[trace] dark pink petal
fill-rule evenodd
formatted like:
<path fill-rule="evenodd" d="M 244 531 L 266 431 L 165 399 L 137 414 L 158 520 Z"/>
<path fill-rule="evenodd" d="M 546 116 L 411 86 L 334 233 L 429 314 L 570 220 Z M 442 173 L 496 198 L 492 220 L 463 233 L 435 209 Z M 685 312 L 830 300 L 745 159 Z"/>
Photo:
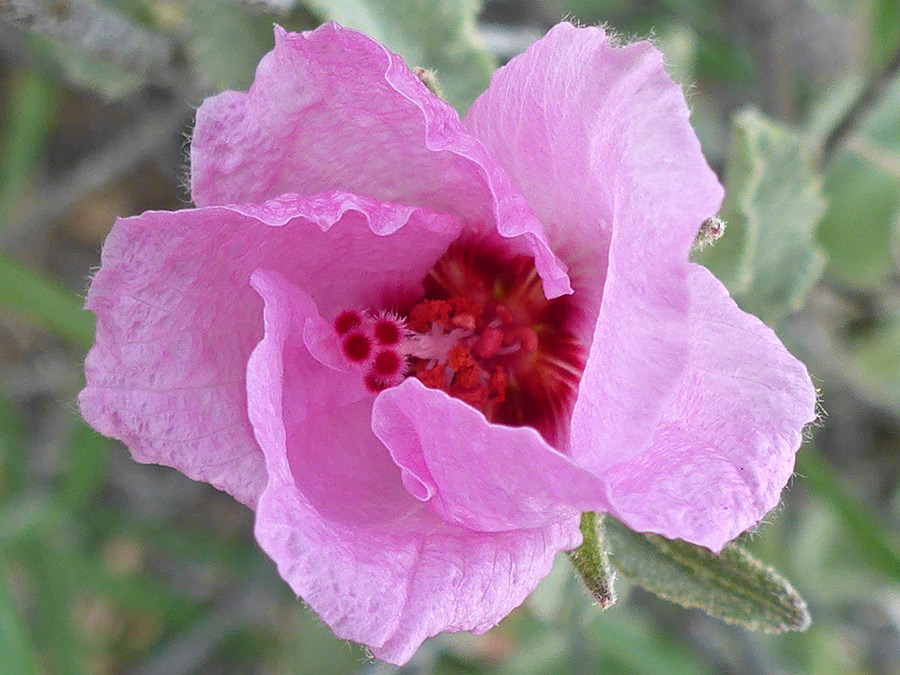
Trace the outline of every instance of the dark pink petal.
<path fill-rule="evenodd" d="M 339 189 L 461 216 L 472 227 L 513 239 L 508 245 L 535 256 L 537 269 L 551 298 L 571 291 L 566 275 L 548 245 L 540 223 L 499 165 L 465 129 L 454 110 L 427 89 L 396 55 L 361 33 L 329 23 L 311 32 L 296 35 L 275 27 L 275 49 L 262 60 L 249 93 L 230 91 L 205 100 L 199 109 L 191 147 L 192 196 L 197 205 L 260 202 L 286 192 L 309 195 Z"/>
<path fill-rule="evenodd" d="M 563 22 L 494 75 L 490 88 L 472 106 L 465 123 L 499 160 L 538 215 L 557 254 L 568 264 L 576 299 L 585 311 L 585 343 L 592 344 L 572 422 L 571 455 L 597 472 L 629 458 L 646 446 L 665 403 L 684 373 L 688 357 L 688 294 L 686 271 L 689 248 L 702 221 L 718 209 L 723 191 L 706 163 L 689 121 L 689 113 L 681 89 L 665 74 L 661 52 L 646 41 L 614 49 L 600 28 L 577 28 Z"/>
<path fill-rule="evenodd" d="M 599 479 L 547 444 L 535 429 L 528 427 L 511 427 L 489 423 L 481 412 L 439 390 L 427 388 L 411 377 L 401 384 L 380 394 L 373 408 L 372 427 L 403 472 L 403 481 L 409 491 L 444 520 L 479 531 L 494 532 L 533 527 L 569 520 L 584 511 L 606 511 L 605 485 Z"/>
<path fill-rule="evenodd" d="M 816 393 L 805 367 L 787 352 L 774 333 L 754 316 L 741 312 L 722 285 L 704 268 L 692 264 L 689 279 L 691 294 L 691 357 L 688 373 L 665 411 L 648 450 L 607 473 L 611 512 L 633 529 L 691 541 L 718 551 L 728 541 L 760 521 L 777 503 L 793 469 L 795 454 L 802 441 L 802 428 L 815 419 Z"/>
<path fill-rule="evenodd" d="M 340 637 L 367 644 L 377 658 L 397 664 L 405 663 L 424 639 L 439 632 L 465 630 L 484 632 L 519 604 L 549 570 L 556 552 L 579 545 L 578 516 L 540 528 L 488 534 L 444 523 L 404 489 L 397 466 L 371 429 L 372 395 L 361 398 L 354 393 L 359 381 L 354 375 L 330 369 L 311 355 L 305 344 L 306 328 L 319 317 L 311 298 L 276 274 L 259 271 L 253 277 L 253 285 L 265 300 L 265 336 L 249 359 L 247 379 L 250 417 L 266 460 L 269 480 L 259 500 L 255 530 L 260 545 L 274 559 L 283 578 Z"/>
<path fill-rule="evenodd" d="M 152 212 L 118 221 L 105 244 L 100 272 L 93 279 L 86 306 L 97 315 L 97 339 L 86 361 L 87 386 L 79 398 L 84 418 L 101 433 L 125 441 L 137 461 L 174 466 L 193 479 L 207 481 L 253 506 L 264 482 L 264 464 L 246 415 L 246 360 L 262 335 L 262 302 L 249 285 L 250 273 L 261 264 L 302 282 L 329 317 L 348 307 L 367 307 L 419 296 L 424 275 L 459 233 L 458 220 L 411 207 L 380 203 L 341 192 L 309 198 L 288 195 L 258 206 L 216 207 L 176 212 Z"/>

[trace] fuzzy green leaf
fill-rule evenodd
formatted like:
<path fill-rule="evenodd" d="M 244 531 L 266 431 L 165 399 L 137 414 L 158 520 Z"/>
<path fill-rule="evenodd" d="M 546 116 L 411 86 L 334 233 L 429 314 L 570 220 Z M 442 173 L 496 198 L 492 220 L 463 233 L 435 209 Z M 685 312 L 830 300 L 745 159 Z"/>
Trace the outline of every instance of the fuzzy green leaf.
<path fill-rule="evenodd" d="M 689 608 L 697 608 L 718 619 L 750 629 L 774 633 L 805 630 L 810 625 L 810 617 L 805 603 L 789 583 L 774 570 L 762 564 L 736 544 L 730 544 L 719 554 L 682 541 L 666 539 L 655 535 L 634 533 L 613 518 L 606 518 L 605 537 L 612 566 L 626 579 L 665 599 Z"/>
<path fill-rule="evenodd" d="M 742 308 L 759 316 L 770 325 L 776 325 L 785 316 L 800 308 L 808 291 L 820 275 L 824 266 L 824 258 L 815 241 L 816 228 L 826 208 L 821 182 L 803 138 L 792 131 L 769 121 L 756 111 L 748 110 L 736 116 L 732 144 L 726 174 L 727 197 L 721 213 L 728 225 L 725 234 L 717 244 L 697 254 L 696 259 L 711 269 L 726 285 Z"/>
<path fill-rule="evenodd" d="M 364 32 L 404 58 L 409 67 L 422 67 L 435 70 L 448 102 L 463 113 L 479 94 L 486 89 L 495 66 L 492 58 L 479 42 L 475 32 L 475 21 L 479 7 L 477 0 L 443 0 L 439 3 L 428 0 L 307 0 L 306 5 L 321 17 Z"/>
<path fill-rule="evenodd" d="M 273 17 L 254 12 L 237 3 L 220 0 L 192 0 L 188 5 L 184 23 L 187 34 L 188 51 L 202 88 L 210 92 L 216 92 L 226 89 L 246 90 L 252 82 L 257 64 L 263 55 L 273 48 Z"/>

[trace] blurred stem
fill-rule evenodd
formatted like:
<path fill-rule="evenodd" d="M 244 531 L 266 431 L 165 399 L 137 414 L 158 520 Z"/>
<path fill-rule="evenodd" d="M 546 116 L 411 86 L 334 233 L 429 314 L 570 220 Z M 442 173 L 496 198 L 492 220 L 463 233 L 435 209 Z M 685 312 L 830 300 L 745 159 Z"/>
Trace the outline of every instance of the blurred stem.
<path fill-rule="evenodd" d="M 885 89 L 900 72 L 900 50 L 897 50 L 894 54 L 871 78 L 859 96 L 844 114 L 828 135 L 824 139 L 822 147 L 822 163 L 827 165 L 841 145 L 862 120 L 871 107 L 876 103 Z"/>
<path fill-rule="evenodd" d="M 830 505 L 843 524 L 858 548 L 859 555 L 867 560 L 871 566 L 895 581 L 900 581 L 900 546 L 888 529 L 863 501 L 848 494 L 835 472 L 814 446 L 808 445 L 797 455 L 796 472 L 804 477 L 802 484 L 811 492 Z"/>
<path fill-rule="evenodd" d="M 75 294 L 35 270 L 31 269 L 10 257 L 0 254 L 0 306 L 10 309 L 19 315 L 32 321 L 45 330 L 86 350 L 94 343 L 94 321 L 91 315 L 82 309 L 82 302 Z"/>

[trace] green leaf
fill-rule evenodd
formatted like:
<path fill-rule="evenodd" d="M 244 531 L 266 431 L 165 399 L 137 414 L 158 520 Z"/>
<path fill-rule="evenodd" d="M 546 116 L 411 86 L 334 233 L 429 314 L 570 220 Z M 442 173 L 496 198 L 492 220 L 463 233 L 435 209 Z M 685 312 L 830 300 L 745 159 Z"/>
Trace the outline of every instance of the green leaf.
<path fill-rule="evenodd" d="M 477 0 L 443 0 L 439 3 L 428 0 L 307 0 L 306 5 L 321 17 L 364 32 L 404 58 L 408 66 L 435 70 L 448 102 L 462 113 L 487 86 L 496 63 L 480 43 L 475 32 L 475 21 L 479 7 Z"/>
<path fill-rule="evenodd" d="M 49 332 L 82 348 L 87 349 L 94 343 L 94 318 L 82 308 L 82 300 L 73 293 L 49 279 L 36 270 L 31 269 L 10 257 L 0 254 L 0 307 L 5 307 L 32 321 Z"/>
<path fill-rule="evenodd" d="M 583 514 L 580 527 L 584 538 L 581 546 L 573 551 L 567 552 L 570 560 L 582 579 L 587 589 L 604 610 L 610 607 L 616 602 L 614 586 L 614 574 L 610 568 L 608 556 L 604 541 L 604 524 L 605 516 L 590 512 Z"/>
<path fill-rule="evenodd" d="M 216 92 L 227 89 L 246 90 L 252 82 L 257 64 L 263 55 L 274 47 L 273 18 L 251 11 L 235 2 L 216 0 L 192 0 L 188 6 L 185 21 L 188 51 L 203 88 L 208 91 Z"/>
<path fill-rule="evenodd" d="M 77 87 L 90 90 L 109 100 L 118 100 L 136 91 L 141 84 L 141 77 L 134 73 L 127 72 L 88 53 L 71 46 L 33 33 L 27 37 L 33 49 L 40 54 L 56 63 L 67 80 Z"/>
<path fill-rule="evenodd" d="M 20 618 L 13 598 L 6 582 L 3 566 L 0 564 L 0 654 L 2 654 L 3 672 L 25 675 L 33 674 L 38 672 L 29 638 Z"/>
<path fill-rule="evenodd" d="M 728 544 L 720 554 L 682 541 L 666 539 L 655 535 L 634 533 L 613 518 L 607 518 L 605 535 L 612 566 L 624 577 L 658 596 L 686 607 L 697 608 L 718 619 L 750 629 L 774 633 L 805 630 L 809 626 L 810 618 L 805 603 L 787 581 L 771 568 L 762 564 L 736 544 Z"/>
<path fill-rule="evenodd" d="M 816 228 L 826 206 L 821 179 L 813 165 L 812 159 L 804 140 L 795 132 L 769 121 L 756 111 L 747 110 L 735 118 L 733 140 L 726 173 L 727 197 L 720 216 L 728 223 L 725 234 L 715 245 L 697 254 L 695 259 L 711 269 L 726 285 L 742 308 L 757 315 L 770 325 L 776 325 L 784 317 L 801 307 L 807 293 L 823 271 L 824 259 L 815 241 Z"/>

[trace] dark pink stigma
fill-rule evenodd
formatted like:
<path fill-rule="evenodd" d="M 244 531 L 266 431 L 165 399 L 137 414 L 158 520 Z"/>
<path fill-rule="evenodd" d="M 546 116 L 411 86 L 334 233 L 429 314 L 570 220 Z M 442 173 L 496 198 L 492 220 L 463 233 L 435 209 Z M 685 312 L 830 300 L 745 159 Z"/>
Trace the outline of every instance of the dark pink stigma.
<path fill-rule="evenodd" d="M 382 378 L 388 378 L 397 374 L 401 369 L 402 364 L 400 356 L 395 352 L 391 350 L 387 350 L 379 353 L 374 360 L 373 370 L 376 375 Z"/>
<path fill-rule="evenodd" d="M 335 329 L 339 335 L 345 335 L 360 326 L 362 322 L 362 318 L 359 313 L 352 311 L 344 311 L 336 318 L 334 323 Z"/>
<path fill-rule="evenodd" d="M 400 326 L 397 322 L 387 318 L 382 318 L 375 323 L 374 333 L 376 340 L 383 345 L 395 345 L 401 340 L 401 330 Z"/>
<path fill-rule="evenodd" d="M 365 361 L 368 358 L 371 351 L 371 344 L 369 338 L 362 334 L 358 333 L 354 333 L 346 337 L 343 342 L 343 350 L 348 359 L 357 363 Z"/>
<path fill-rule="evenodd" d="M 377 376 L 371 373 L 365 377 L 365 384 L 367 389 L 373 393 L 378 393 L 386 389 L 390 386 L 390 383 L 377 377 Z"/>

